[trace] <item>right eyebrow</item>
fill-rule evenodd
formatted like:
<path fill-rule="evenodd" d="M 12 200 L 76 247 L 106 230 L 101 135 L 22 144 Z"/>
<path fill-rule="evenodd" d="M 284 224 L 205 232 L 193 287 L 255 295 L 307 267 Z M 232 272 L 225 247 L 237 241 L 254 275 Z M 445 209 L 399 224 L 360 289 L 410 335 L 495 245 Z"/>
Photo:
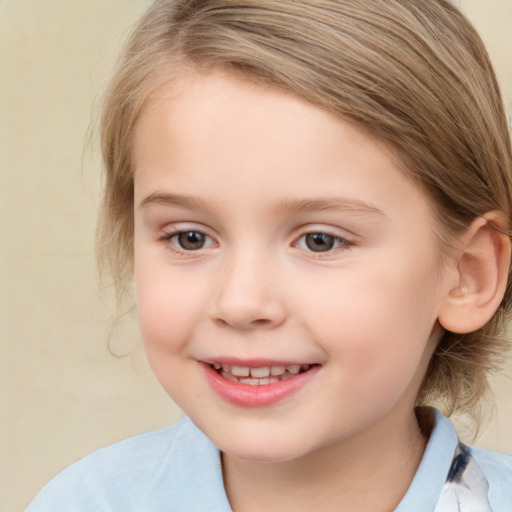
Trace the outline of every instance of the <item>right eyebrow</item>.
<path fill-rule="evenodd" d="M 180 195 L 156 191 L 143 198 L 139 204 L 139 209 L 143 209 L 153 205 L 158 205 L 185 208 L 183 209 L 190 209 L 204 211 L 210 211 L 213 209 L 211 204 L 207 203 L 207 202 L 195 197 L 186 195 Z"/>

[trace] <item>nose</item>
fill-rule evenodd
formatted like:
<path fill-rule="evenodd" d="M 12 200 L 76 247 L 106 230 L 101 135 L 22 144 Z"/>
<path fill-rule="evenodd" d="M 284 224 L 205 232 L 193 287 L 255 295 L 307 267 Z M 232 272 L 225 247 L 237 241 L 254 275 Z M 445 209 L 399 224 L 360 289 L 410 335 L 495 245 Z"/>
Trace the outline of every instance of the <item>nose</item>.
<path fill-rule="evenodd" d="M 278 282 L 276 269 L 272 269 L 267 260 L 252 255 L 225 262 L 224 271 L 219 273 L 219 284 L 212 308 L 212 318 L 218 325 L 230 327 L 241 330 L 247 330 L 259 328 L 274 328 L 283 323 L 286 317 L 285 303 L 283 296 L 283 291 Z"/>

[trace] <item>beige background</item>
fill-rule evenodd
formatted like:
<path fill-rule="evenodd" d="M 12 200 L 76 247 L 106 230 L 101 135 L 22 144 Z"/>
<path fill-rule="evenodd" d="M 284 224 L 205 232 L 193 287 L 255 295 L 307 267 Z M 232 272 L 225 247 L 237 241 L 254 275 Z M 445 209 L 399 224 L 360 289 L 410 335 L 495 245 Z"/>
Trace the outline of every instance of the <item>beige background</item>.
<path fill-rule="evenodd" d="M 152 377 L 140 346 L 134 318 L 112 326 L 113 304 L 109 291 L 99 292 L 96 278 L 93 244 L 100 183 L 99 161 L 96 153 L 82 151 L 95 99 L 108 77 L 118 45 L 148 1 L 85 0 L 0 0 L 0 201 L 1 354 L 1 425 L 0 511 L 19 512 L 49 478 L 71 462 L 98 447 L 130 435 L 174 422 L 181 414 Z M 508 0 L 468 0 L 461 2 L 481 31 L 492 53 L 509 102 L 512 97 L 512 2 Z M 476 444 L 512 452 L 512 382 L 505 376 L 496 380 L 497 408 L 491 422 Z M 125 357 L 111 357 L 109 349 Z"/>

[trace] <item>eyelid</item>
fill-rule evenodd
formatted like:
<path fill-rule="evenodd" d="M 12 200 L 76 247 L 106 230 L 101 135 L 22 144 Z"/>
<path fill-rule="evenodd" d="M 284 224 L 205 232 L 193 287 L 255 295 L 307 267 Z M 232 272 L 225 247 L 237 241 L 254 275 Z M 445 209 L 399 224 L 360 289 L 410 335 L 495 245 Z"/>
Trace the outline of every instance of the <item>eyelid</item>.
<path fill-rule="evenodd" d="M 197 222 L 191 221 L 179 221 L 177 222 L 170 222 L 165 224 L 159 229 L 164 236 L 186 232 L 196 231 L 204 234 L 215 240 L 217 238 L 213 230 L 209 227 L 203 224 Z"/>

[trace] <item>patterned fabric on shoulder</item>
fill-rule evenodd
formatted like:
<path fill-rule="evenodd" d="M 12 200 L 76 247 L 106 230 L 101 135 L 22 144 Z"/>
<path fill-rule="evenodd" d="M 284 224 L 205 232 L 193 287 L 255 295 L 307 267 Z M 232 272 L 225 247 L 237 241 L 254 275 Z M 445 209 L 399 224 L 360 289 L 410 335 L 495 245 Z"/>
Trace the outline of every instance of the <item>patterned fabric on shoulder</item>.
<path fill-rule="evenodd" d="M 439 501 L 434 512 L 492 512 L 489 504 L 488 497 L 489 485 L 487 480 L 481 469 L 472 456 L 468 448 L 461 443 L 459 443 L 454 456 L 452 464 Z"/>

